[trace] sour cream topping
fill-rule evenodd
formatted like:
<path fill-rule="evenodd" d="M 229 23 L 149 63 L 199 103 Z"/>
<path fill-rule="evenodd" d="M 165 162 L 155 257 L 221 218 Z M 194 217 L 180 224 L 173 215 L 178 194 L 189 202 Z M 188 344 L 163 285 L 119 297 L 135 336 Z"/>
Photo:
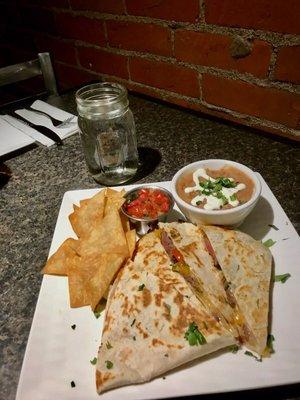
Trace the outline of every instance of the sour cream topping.
<path fill-rule="evenodd" d="M 200 168 L 193 172 L 193 179 L 195 186 L 191 187 L 187 187 L 184 189 L 185 193 L 198 192 L 198 194 L 191 200 L 191 204 L 195 206 L 199 205 L 199 203 L 206 201 L 203 207 L 206 210 L 215 210 L 219 209 L 226 204 L 228 204 L 234 207 L 238 206 L 240 203 L 235 194 L 240 191 L 246 188 L 246 185 L 242 183 L 236 184 L 233 178 L 222 178 L 215 179 L 207 175 L 206 170 L 202 168 Z M 207 184 L 207 183 L 211 186 L 207 189 L 203 184 Z M 231 186 L 229 187 L 225 187 L 223 182 L 227 180 L 226 186 Z M 206 179 L 204 181 L 200 182 L 200 178 Z"/>

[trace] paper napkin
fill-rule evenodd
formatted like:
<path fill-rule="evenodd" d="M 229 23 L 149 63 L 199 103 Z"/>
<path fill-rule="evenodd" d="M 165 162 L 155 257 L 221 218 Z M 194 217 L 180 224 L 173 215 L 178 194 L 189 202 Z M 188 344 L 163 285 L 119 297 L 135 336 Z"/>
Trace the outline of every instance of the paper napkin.
<path fill-rule="evenodd" d="M 27 146 L 35 142 L 35 140 L 18 129 L 5 120 L 2 115 L 0 118 L 0 157 L 11 152 Z"/>

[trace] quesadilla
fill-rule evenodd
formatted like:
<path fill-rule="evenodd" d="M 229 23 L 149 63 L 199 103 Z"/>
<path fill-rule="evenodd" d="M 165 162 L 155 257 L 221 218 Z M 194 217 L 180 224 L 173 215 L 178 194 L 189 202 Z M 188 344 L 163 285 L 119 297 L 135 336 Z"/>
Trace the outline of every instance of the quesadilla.
<path fill-rule="evenodd" d="M 224 325 L 228 324 L 231 330 L 240 344 L 244 344 L 250 349 L 261 355 L 265 350 L 268 331 L 269 287 L 270 283 L 272 259 L 270 251 L 264 246 L 245 233 L 212 226 L 197 227 L 189 223 L 180 224 L 176 223 L 162 224 L 161 222 L 160 227 L 162 231 L 161 237 L 164 246 L 174 264 L 174 269 L 183 264 L 189 271 L 185 278 L 194 291 L 207 307 L 211 309 Z"/>
<path fill-rule="evenodd" d="M 161 243 L 159 234 L 153 232 L 143 237 L 139 242 L 134 261 L 128 261 L 117 277 L 109 294 L 107 305 L 101 345 L 99 351 L 96 372 L 96 386 L 99 393 L 112 388 L 135 383 L 141 383 L 183 364 L 200 357 L 236 343 L 234 335 L 204 303 L 199 300 L 182 274 L 173 270 L 169 257 Z"/>
<path fill-rule="evenodd" d="M 243 232 L 225 229 L 213 226 L 203 226 L 201 227 L 207 236 L 216 259 L 224 275 L 228 291 L 233 301 L 238 307 L 244 317 L 248 332 L 248 339 L 245 344 L 250 349 L 261 355 L 264 351 L 266 345 L 268 330 L 269 296 L 270 283 L 272 264 L 272 257 L 269 249 Z"/>

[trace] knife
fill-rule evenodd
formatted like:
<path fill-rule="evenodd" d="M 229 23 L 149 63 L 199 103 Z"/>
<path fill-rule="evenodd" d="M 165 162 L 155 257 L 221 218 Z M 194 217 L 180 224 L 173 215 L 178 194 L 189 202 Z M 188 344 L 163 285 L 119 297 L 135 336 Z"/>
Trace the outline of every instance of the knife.
<path fill-rule="evenodd" d="M 12 115 L 14 119 L 20 120 L 25 124 L 34 129 L 35 129 L 52 140 L 59 145 L 63 145 L 63 142 L 61 138 L 54 132 L 50 129 L 42 125 L 36 124 L 29 121 L 18 114 L 14 111 L 13 110 L 11 117 Z"/>

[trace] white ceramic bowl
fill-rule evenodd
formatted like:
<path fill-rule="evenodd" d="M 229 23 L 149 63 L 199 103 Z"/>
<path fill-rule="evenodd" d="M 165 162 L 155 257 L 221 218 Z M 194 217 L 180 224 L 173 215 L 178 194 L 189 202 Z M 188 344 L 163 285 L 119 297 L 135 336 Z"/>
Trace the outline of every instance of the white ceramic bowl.
<path fill-rule="evenodd" d="M 218 159 L 213 159 L 209 160 L 203 160 L 192 163 L 179 170 L 172 179 L 171 190 L 176 203 L 181 211 L 187 219 L 196 224 L 213 225 L 219 225 L 233 227 L 239 226 L 254 208 L 261 194 L 261 184 L 257 175 L 250 169 L 244 165 L 233 161 Z M 251 199 L 247 202 L 231 209 L 219 210 L 205 210 L 191 205 L 181 199 L 177 193 L 176 187 L 178 180 L 181 176 L 181 175 L 199 168 L 219 169 L 225 166 L 230 166 L 235 167 L 250 177 L 254 184 L 254 190 Z"/>

